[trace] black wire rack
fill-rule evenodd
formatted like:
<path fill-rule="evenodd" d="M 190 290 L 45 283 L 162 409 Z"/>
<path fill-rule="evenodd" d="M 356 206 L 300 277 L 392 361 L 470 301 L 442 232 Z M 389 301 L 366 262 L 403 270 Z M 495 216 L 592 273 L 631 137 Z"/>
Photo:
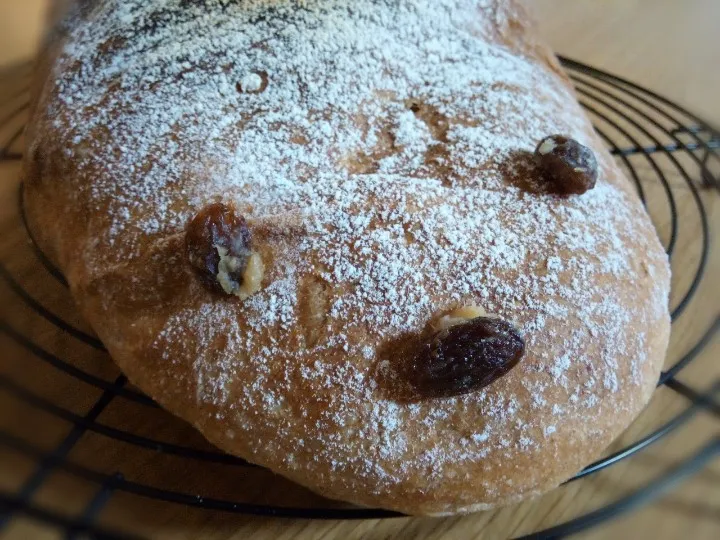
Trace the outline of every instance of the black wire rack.
<path fill-rule="evenodd" d="M 70 539 L 77 536 L 109 539 L 133 537 L 123 532 L 100 526 L 97 520 L 105 505 L 117 492 L 212 511 L 284 518 L 328 519 L 361 519 L 398 517 L 397 513 L 377 509 L 296 507 L 249 503 L 175 488 L 171 489 L 125 478 L 122 471 L 98 470 L 70 459 L 70 454 L 82 438 L 93 432 L 114 442 L 151 450 L 162 455 L 232 467 L 255 467 L 245 461 L 200 445 L 171 443 L 98 420 L 113 402 L 124 399 L 146 409 L 158 408 L 150 398 L 130 387 L 122 374 L 112 377 L 98 375 L 79 360 L 68 360 L 33 339 L 10 317 L 0 320 L 0 331 L 15 345 L 46 366 L 72 378 L 78 393 L 95 391 L 100 396 L 81 414 L 57 404 L 51 397 L 37 393 L 1 370 L 0 375 L 0 395 L 60 420 L 69 428 L 56 446 L 48 450 L 0 428 L 0 448 L 32 460 L 34 469 L 17 490 L 10 492 L 0 491 L 0 533 L 18 515 L 56 529 Z M 720 133 L 691 113 L 659 95 L 626 80 L 567 58 L 560 59 L 575 85 L 581 103 L 595 122 L 597 132 L 632 180 L 643 203 L 647 205 L 649 191 L 662 192 L 659 209 L 647 206 L 652 217 L 667 224 L 664 244 L 674 266 L 677 262 L 678 245 L 682 244 L 681 264 L 694 264 L 694 273 L 682 283 L 673 282 L 672 329 L 694 299 L 705 274 L 710 252 L 710 226 L 706 204 L 720 193 L 718 174 Z M 568 482 L 576 482 L 633 456 L 683 426 L 701 410 L 720 420 L 720 379 L 701 392 L 678 380 L 677 375 L 698 357 L 720 329 L 717 310 L 696 323 L 703 326 L 698 340 L 663 372 L 658 384 L 683 397 L 687 406 L 680 413 L 635 442 L 588 466 Z M 720 429 L 695 453 L 685 458 L 677 466 L 628 495 L 597 510 L 522 538 L 556 538 L 579 532 L 646 503 L 704 467 L 720 455 Z M 14 81 L 9 92 L 0 93 L 0 133 L 6 134 L 0 141 L 0 162 L 21 160 L 21 143 L 31 70 L 29 64 L 5 76 L 0 81 Z M 23 283 L 22 276 L 4 261 L 0 266 L 0 276 L 14 299 L 69 339 L 102 353 L 105 347 L 96 337 L 46 306 L 38 293 Z M 68 515 L 36 503 L 34 498 L 53 474 L 60 471 L 95 486 L 96 491 L 80 514 Z M 18 199 L 19 228 L 28 241 L 36 265 L 42 265 L 47 276 L 67 288 L 67 282 L 34 241 L 24 217 L 21 195 Z M 698 221 L 699 237 L 693 236 L 691 242 L 680 241 L 681 227 L 691 218 Z M 681 210 L 676 197 L 679 191 L 692 199 L 691 210 Z M 686 256 L 688 242 L 696 255 Z"/>

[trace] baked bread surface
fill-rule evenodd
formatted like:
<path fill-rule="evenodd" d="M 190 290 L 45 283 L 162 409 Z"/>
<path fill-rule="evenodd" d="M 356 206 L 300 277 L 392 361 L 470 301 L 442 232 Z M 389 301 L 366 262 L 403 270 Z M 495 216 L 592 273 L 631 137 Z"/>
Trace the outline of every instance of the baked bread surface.
<path fill-rule="evenodd" d="M 128 378 L 168 410 L 192 423 L 214 444 L 331 497 L 416 514 L 442 514 L 490 508 L 544 492 L 571 476 L 594 458 L 632 421 L 649 400 L 663 362 L 669 334 L 667 259 L 645 211 L 577 103 L 571 85 L 518 2 L 499 0 L 150 1 L 103 0 L 77 3 L 51 39 L 39 63 L 24 171 L 26 209 L 34 234 L 64 272 L 81 309 Z M 472 304 L 516 324 L 527 346 L 518 367 L 485 389 L 458 398 L 420 399 L 403 393 L 400 366 L 441 315 Z M 232 205 L 246 218 L 265 268 L 261 290 L 245 300 L 207 290 L 192 271 L 183 248 L 186 225 L 199 210 L 215 201 Z M 581 196 L 558 197 L 542 191 L 531 153 L 540 139 L 555 132 L 570 136 L 594 149 L 601 169 L 596 188 Z"/>

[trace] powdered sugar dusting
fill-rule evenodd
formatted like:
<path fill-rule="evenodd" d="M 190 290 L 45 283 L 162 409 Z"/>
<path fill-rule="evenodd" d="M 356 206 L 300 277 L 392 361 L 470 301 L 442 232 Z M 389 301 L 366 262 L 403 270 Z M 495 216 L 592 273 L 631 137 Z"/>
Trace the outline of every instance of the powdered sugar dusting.
<path fill-rule="evenodd" d="M 276 251 L 277 277 L 242 305 L 215 302 L 176 313 L 156 340 L 156 347 L 182 339 L 195 359 L 198 400 L 234 410 L 237 438 L 261 422 L 273 423 L 278 440 L 247 442 L 257 457 L 278 450 L 293 470 L 304 451 L 335 470 L 382 479 L 376 486 L 401 482 L 407 471 L 424 471 L 431 483 L 458 473 L 453 465 L 527 452 L 560 435 L 569 420 L 593 422 L 602 398 L 639 381 L 644 341 L 627 337 L 625 327 L 635 316 L 628 301 L 614 296 L 615 284 L 638 278 L 629 250 L 634 242 L 646 242 L 645 223 L 637 220 L 637 203 L 602 173 L 596 188 L 583 196 L 564 199 L 523 191 L 511 179 L 534 174 L 527 156 L 548 133 L 564 133 L 592 145 L 592 130 L 563 82 L 538 59 L 489 41 L 505 13 L 499 3 L 462 0 L 265 2 L 108 0 L 87 8 L 89 24 L 73 19 L 55 83 L 62 107 L 48 103 L 54 129 L 75 145 L 64 150 L 80 170 L 103 171 L 90 182 L 79 183 L 77 197 L 107 211 L 109 222 L 88 225 L 91 241 L 114 249 L 86 253 L 89 273 L 139 257 L 138 240 L 180 234 L 192 213 L 214 199 L 234 201 L 252 225 L 290 218 L 303 233 L 294 245 Z M 421 404 L 397 403 L 379 393 L 373 370 L 385 342 L 407 332 L 416 332 L 448 308 L 473 303 L 518 325 L 527 342 L 527 359 L 515 373 L 529 378 L 519 395 L 503 383 L 466 397 Z M 328 296 L 326 325 L 334 331 L 308 349 L 283 337 L 297 327 L 301 285 L 310 273 L 339 293 Z M 300 440 L 291 413 L 302 409 L 292 397 L 298 384 L 326 400 L 314 413 L 320 447 L 305 450 L 308 436 Z M 643 261 L 645 272 L 656 272 L 665 262 L 657 257 Z M 619 364 L 617 350 L 635 352 L 632 367 Z M 655 313 L 662 313 L 667 290 L 653 298 Z M 180 336 L 180 327 L 198 328 L 196 336 Z M 253 384 L 238 386 L 238 372 Z M 223 347 L 202 355 L 218 339 Z"/>

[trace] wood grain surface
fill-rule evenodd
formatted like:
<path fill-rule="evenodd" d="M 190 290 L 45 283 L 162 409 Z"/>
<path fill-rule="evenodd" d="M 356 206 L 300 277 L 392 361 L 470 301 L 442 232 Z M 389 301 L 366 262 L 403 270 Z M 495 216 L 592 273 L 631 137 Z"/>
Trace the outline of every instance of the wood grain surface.
<path fill-rule="evenodd" d="M 408 518 L 350 521 L 309 521 L 248 517 L 154 500 L 116 491 L 96 517 L 98 525 L 146 538 L 222 540 L 245 539 L 416 538 L 420 539 L 509 538 L 558 524 L 617 500 L 667 472 L 720 432 L 718 418 L 702 412 L 665 439 L 606 471 L 563 487 L 543 497 L 502 510 L 454 518 Z M 535 0 L 532 4 L 543 32 L 559 53 L 628 78 L 666 96 L 709 120 L 720 123 L 720 3 L 716 0 Z M 115 440 L 93 428 L 68 447 L 67 460 L 104 473 L 122 472 L 127 480 L 205 497 L 297 506 L 338 506 L 267 472 L 220 463 L 208 463 Z M 50 405 L 84 417 L 101 396 L 102 391 L 50 366 L 3 334 L 0 338 L 0 431 L 50 452 L 71 434 L 71 424 L 45 411 Z M 645 507 L 580 535 L 584 538 L 714 539 L 720 537 L 720 463 L 717 459 L 704 470 Z M 91 332 L 79 318 L 65 289 L 44 269 L 30 247 L 18 213 L 19 161 L 0 163 L 0 260 L 17 284 L 50 311 L 84 332 Z M 30 69 L 13 66 L 31 57 L 40 32 L 43 11 L 52 0 L 0 0 L 0 120 L 24 101 Z M 112 382 L 119 374 L 106 354 L 76 339 L 33 311 L 7 283 L 0 285 L 2 320 L 46 351 L 96 377 Z M 101 425 L 138 434 L 148 439 L 214 452 L 190 427 L 162 412 L 123 398 L 114 398 L 96 419 Z M 674 326 L 668 365 L 686 353 L 717 317 L 720 297 L 720 245 L 713 239 L 706 277 L 685 313 Z M 673 262 L 674 302 L 689 283 L 700 258 L 700 224 L 696 202 L 671 163 L 660 161 L 676 200 L 680 226 Z M 62 472 L 52 472 L 32 496 L 33 505 L 77 518 L 98 493 L 99 485 Z M 618 442 L 628 444 L 653 430 L 686 408 L 687 401 L 665 388 L 658 390 L 649 408 Z M 0 493 L 16 493 L 37 471 L 37 461 L 0 443 Z M 703 392 L 720 379 L 720 339 L 715 338 L 678 379 Z M 662 238 L 668 240 L 670 225 L 666 196 L 649 163 L 641 158 L 631 162 L 649 180 L 645 185 L 651 214 Z M 14 517 L 0 531 L 0 539 L 64 538 L 57 530 L 25 517 Z M 706 189 L 702 194 L 713 236 L 720 232 L 720 194 Z M 22 126 L 23 113 L 0 123 L 0 145 Z M 47 401 L 29 406 L 15 389 L 15 385 Z"/>

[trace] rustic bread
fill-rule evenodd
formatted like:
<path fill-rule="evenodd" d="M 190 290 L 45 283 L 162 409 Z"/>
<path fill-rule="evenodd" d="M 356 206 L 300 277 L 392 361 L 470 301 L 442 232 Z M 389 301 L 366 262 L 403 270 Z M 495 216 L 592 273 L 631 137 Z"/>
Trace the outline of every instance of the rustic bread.
<path fill-rule="evenodd" d="M 194 424 L 213 444 L 331 497 L 416 514 L 444 514 L 490 508 L 544 492 L 579 471 L 622 432 L 648 402 L 661 369 L 669 335 L 667 258 L 633 189 L 599 141 L 550 49 L 539 41 L 526 12 L 513 0 L 131 0 L 78 1 L 54 34 L 41 59 L 28 137 L 24 177 L 26 210 L 33 232 L 64 272 L 79 306 L 128 378 L 168 410 Z M 407 392 L 403 368 L 447 314 L 460 308 L 501 318 L 515 327 L 526 348 L 518 365 L 488 386 L 462 395 L 438 397 Z M 187 224 L 212 203 L 235 213 L 250 233 L 257 287 L 238 296 L 232 286 L 211 287 L 188 256 Z M 598 184 L 584 194 L 560 196 L 548 190 L 533 151 L 543 136 L 561 133 L 592 149 L 598 162 Z"/>

